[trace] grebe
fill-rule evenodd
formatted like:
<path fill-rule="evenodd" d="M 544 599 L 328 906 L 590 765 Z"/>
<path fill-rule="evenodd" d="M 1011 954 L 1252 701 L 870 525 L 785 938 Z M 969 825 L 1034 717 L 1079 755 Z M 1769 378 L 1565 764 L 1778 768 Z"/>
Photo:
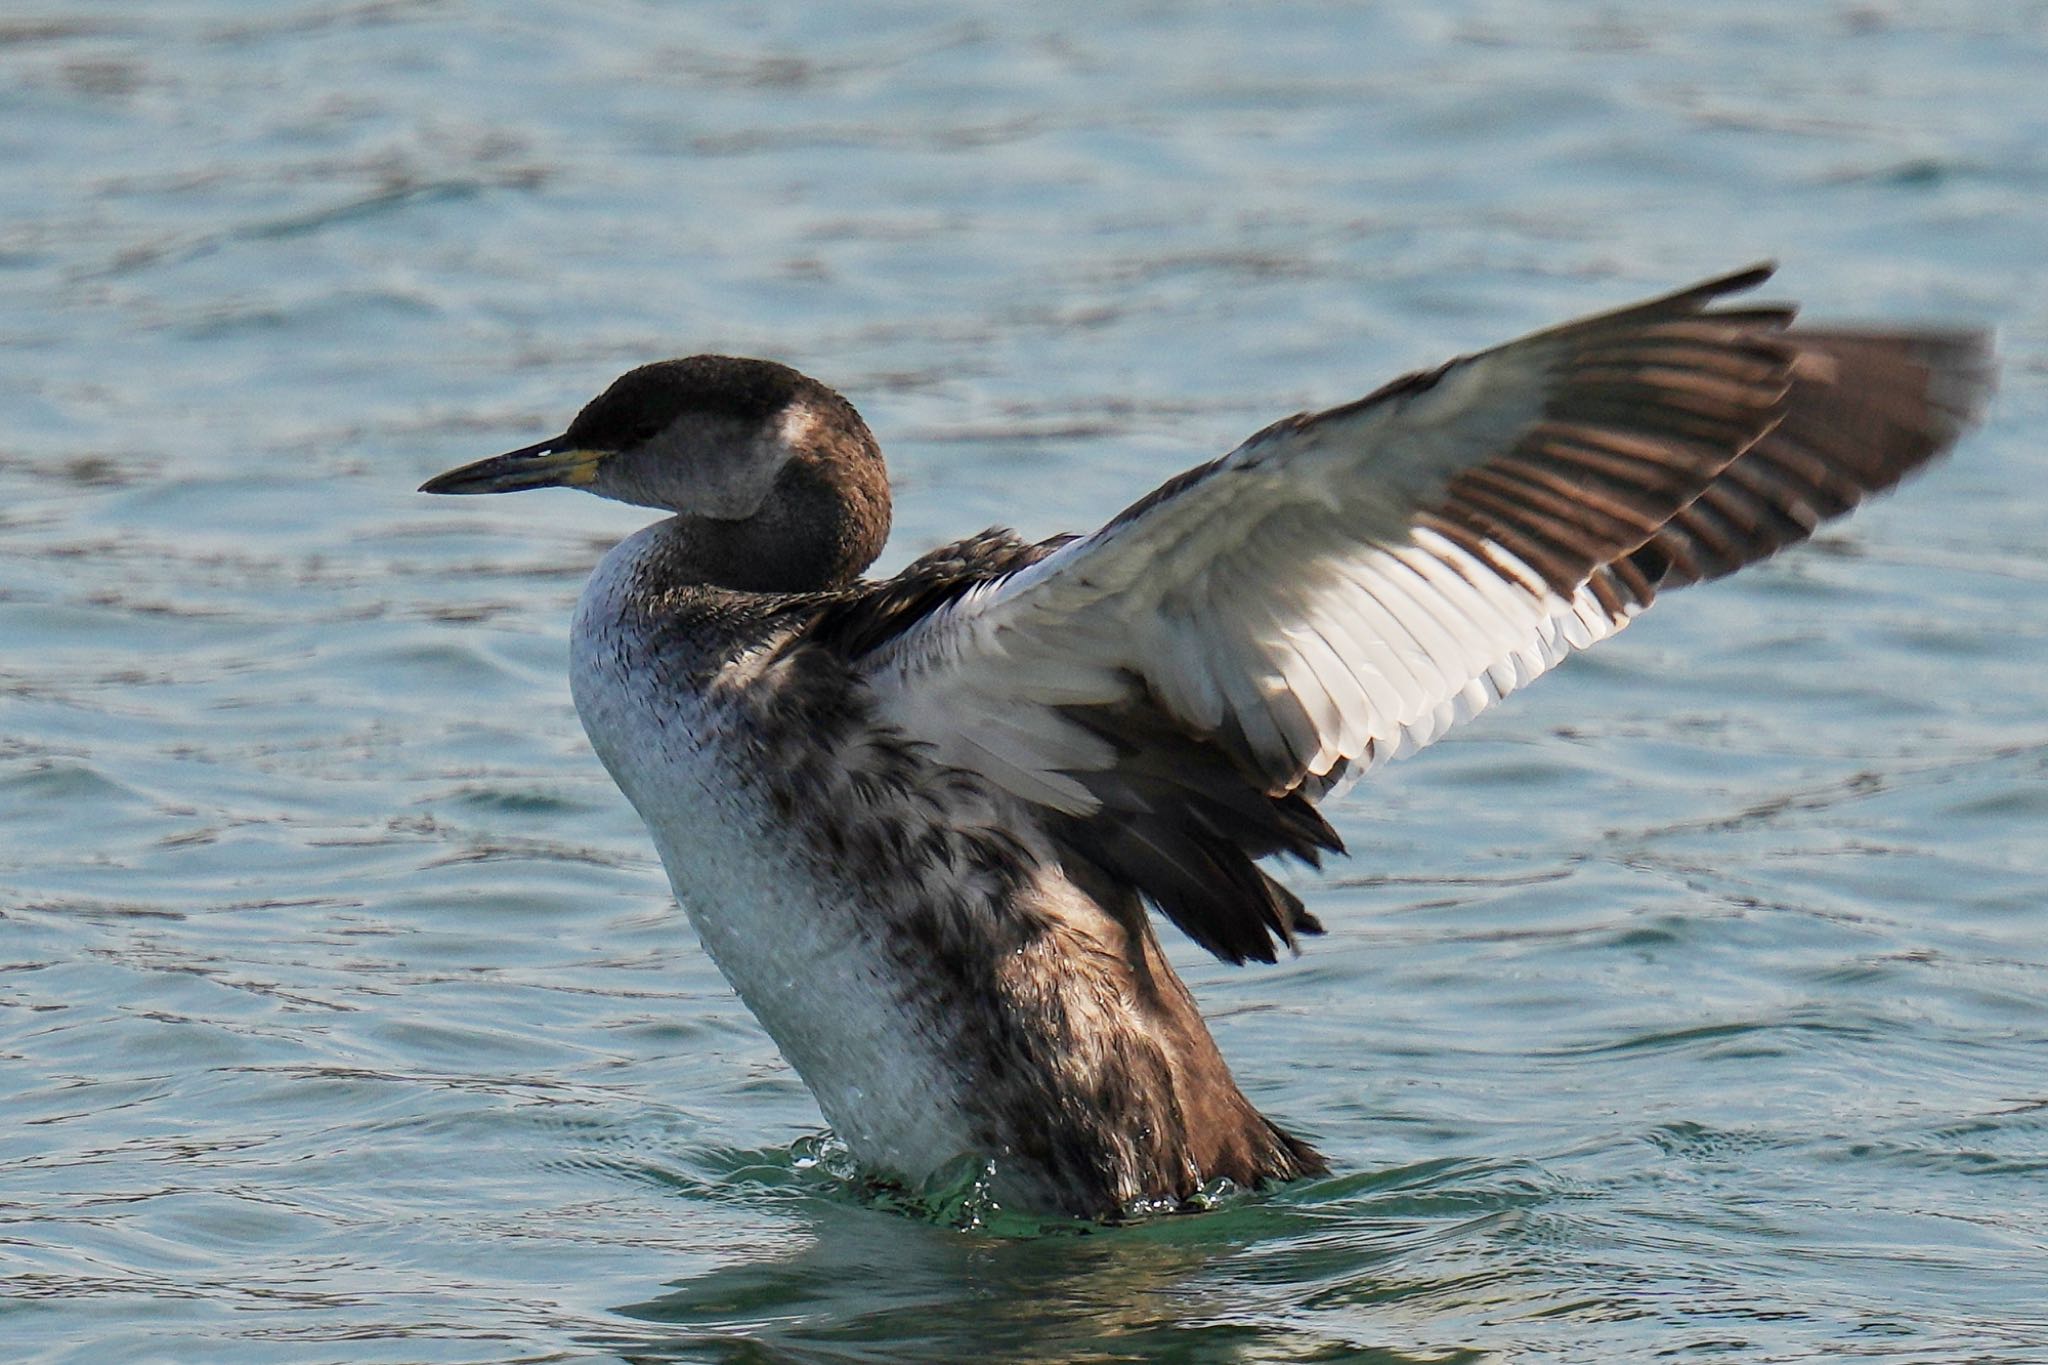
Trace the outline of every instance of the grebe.
<path fill-rule="evenodd" d="M 1249 1188 L 1325 1170 L 1318 1153 L 1259 1114 L 1238 1088 L 1147 919 L 1148 904 L 1220 959 L 1269 961 L 1321 925 L 1258 861 L 1279 854 L 1312 864 L 1343 847 L 1317 803 L 1379 762 L 1417 750 L 1578 650 L 1616 633 L 1659 595 L 1765 558 L 1946 450 L 1980 412 L 1992 373 L 1988 337 L 1974 331 L 1799 329 L 1790 306 L 1723 303 L 1771 274 L 1762 265 L 1408 375 L 1355 402 L 1273 423 L 1228 454 L 1174 478 L 1093 533 L 1030 544 L 996 529 L 929 553 L 887 581 L 863 581 L 890 528 L 890 488 L 878 444 L 846 398 L 783 364 L 713 355 L 631 370 L 583 409 L 560 437 L 439 475 L 423 491 L 480 494 L 561 485 L 672 513 L 607 553 L 582 596 L 571 635 L 574 701 L 596 752 L 647 824 L 680 902 L 712 957 L 868 1171 L 915 1186 L 964 1156 L 990 1162 L 994 1197 L 1016 1208 L 1097 1218 L 1190 1197 L 1221 1178 Z"/>

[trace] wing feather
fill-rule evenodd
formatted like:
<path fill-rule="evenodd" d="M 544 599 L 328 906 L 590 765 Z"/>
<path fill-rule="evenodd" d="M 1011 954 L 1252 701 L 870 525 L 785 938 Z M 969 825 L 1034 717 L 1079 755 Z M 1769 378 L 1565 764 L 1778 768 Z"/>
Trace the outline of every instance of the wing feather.
<path fill-rule="evenodd" d="M 922 607 L 890 630 L 852 626 L 882 714 L 952 763 L 1045 810 L 1063 848 L 1084 875 L 1138 891 L 1220 957 L 1263 958 L 1316 926 L 1299 902 L 1250 861 L 1278 852 L 1310 860 L 1341 845 L 1312 804 L 1386 759 L 1418 749 L 1625 624 L 1669 588 L 1715 577 L 1775 552 L 1946 449 L 1980 410 L 1991 375 L 1987 340 L 1974 332 L 1795 330 L 1790 307 L 1721 304 L 1769 276 L 1760 266 L 1407 376 L 1353 403 L 1269 425 L 1228 455 L 1177 477 L 1091 535 L 1008 555 L 968 587 L 899 592 Z"/>

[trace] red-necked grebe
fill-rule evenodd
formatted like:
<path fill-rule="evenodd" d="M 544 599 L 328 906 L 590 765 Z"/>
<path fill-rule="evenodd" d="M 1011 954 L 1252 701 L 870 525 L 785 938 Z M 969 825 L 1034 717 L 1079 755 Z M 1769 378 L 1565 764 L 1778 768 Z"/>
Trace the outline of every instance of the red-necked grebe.
<path fill-rule="evenodd" d="M 554 439 L 438 476 L 425 491 L 481 494 L 562 484 L 673 514 L 611 550 L 585 589 L 572 632 L 573 694 L 594 748 L 644 819 L 701 941 L 867 1169 L 914 1185 L 966 1155 L 992 1162 L 996 1198 L 1027 1209 L 1096 1216 L 1189 1196 L 1222 1177 L 1248 1187 L 1324 1170 L 1318 1154 L 1259 1114 L 1241 1093 L 1153 934 L 1147 904 L 1222 959 L 1265 961 L 1321 926 L 1257 860 L 1342 851 L 1317 802 L 1380 761 L 1418 749 L 1579 649 L 1612 635 L 1660 595 L 1765 558 L 1945 451 L 1982 408 L 1991 370 L 1987 337 L 1971 331 L 1801 329 L 1788 306 L 1723 303 L 1769 277 L 1761 266 L 1450 362 L 1328 411 L 1286 418 L 1152 493 L 1092 534 L 1030 544 L 997 530 L 931 552 L 888 581 L 862 581 L 889 530 L 890 488 L 878 445 L 851 404 L 824 385 L 775 362 L 708 356 L 650 364 L 622 376 Z"/>

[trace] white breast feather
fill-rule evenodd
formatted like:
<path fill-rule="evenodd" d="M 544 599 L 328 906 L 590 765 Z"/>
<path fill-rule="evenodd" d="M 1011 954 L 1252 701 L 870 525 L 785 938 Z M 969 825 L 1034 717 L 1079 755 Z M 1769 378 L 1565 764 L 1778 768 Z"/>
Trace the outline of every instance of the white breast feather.
<path fill-rule="evenodd" d="M 837 879 L 822 878 L 789 847 L 804 831 L 777 821 L 739 771 L 750 759 L 744 736 L 731 732 L 732 717 L 691 689 L 651 688 L 647 672 L 631 669 L 632 645 L 618 635 L 624 591 L 655 527 L 617 546 L 600 565 L 581 598 L 572 634 L 571 677 L 577 707 L 594 748 L 647 824 L 677 897 L 711 957 L 813 1092 L 829 1123 L 869 1167 L 919 1180 L 972 1145 L 956 1104 L 942 1103 L 933 1086 L 946 1083 L 951 1066 L 898 1001 L 899 966 L 886 962 L 847 907 L 852 891 Z"/>

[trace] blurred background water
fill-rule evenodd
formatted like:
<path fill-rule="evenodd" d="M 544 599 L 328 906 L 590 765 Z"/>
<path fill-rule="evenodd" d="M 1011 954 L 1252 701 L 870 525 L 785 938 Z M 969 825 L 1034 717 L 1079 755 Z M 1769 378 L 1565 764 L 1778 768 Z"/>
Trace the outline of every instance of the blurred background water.
<path fill-rule="evenodd" d="M 2048 1360 L 2048 609 L 2048 270 L 2048 8 L 2036 0 L 1410 5 L 531 3 L 466 0 L 7 0 L 0 17 L 0 1331 L 8 1359 L 44 1361 L 1187 1361 Z M 990 522 L 1037 534 L 1085 526 L 1282 413 L 1353 397 L 1406 367 L 1766 255 L 1817 315 L 1994 322 L 2007 365 L 1992 423 L 1949 465 L 1760 572 L 1683 597 L 1422 758 L 1378 775 L 1335 811 L 1355 858 L 1301 886 L 1332 933 L 1278 969 L 1231 971 L 1175 948 L 1253 1098 L 1330 1153 L 1337 1175 L 1213 1212 L 1079 1237 L 997 1239 L 874 1209 L 819 1156 L 816 1109 L 696 947 L 634 817 L 583 745 L 563 681 L 567 615 L 584 573 L 643 514 L 568 493 L 452 504 L 413 495 L 426 474 L 545 435 L 631 363 L 709 349 L 784 358 L 848 392 L 884 440 L 902 484 L 886 568 Z"/>

